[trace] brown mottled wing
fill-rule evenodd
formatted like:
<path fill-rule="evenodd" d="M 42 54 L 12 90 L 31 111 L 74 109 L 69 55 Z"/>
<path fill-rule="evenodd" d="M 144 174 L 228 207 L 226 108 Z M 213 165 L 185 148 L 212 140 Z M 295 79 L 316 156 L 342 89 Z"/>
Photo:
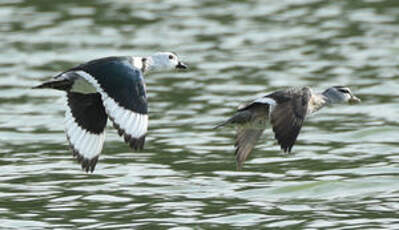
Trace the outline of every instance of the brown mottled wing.
<path fill-rule="evenodd" d="M 237 123 L 237 132 L 235 145 L 236 149 L 235 154 L 236 156 L 237 168 L 241 169 L 242 165 L 249 155 L 266 127 L 266 125 L 268 118 L 269 104 L 254 104 L 250 106 L 250 107 L 243 111 L 239 111 L 234 117 L 240 117 L 240 123 L 236 119 L 233 123 Z M 245 117 L 245 119 L 242 118 Z"/>
<path fill-rule="evenodd" d="M 311 96 L 311 92 L 308 88 L 304 88 L 300 90 L 293 90 L 285 91 L 284 100 L 278 100 L 279 95 L 269 95 L 279 103 L 277 105 L 271 114 L 271 122 L 275 136 L 281 148 L 285 152 L 290 152 L 298 136 L 300 131 L 307 112 L 308 104 Z"/>

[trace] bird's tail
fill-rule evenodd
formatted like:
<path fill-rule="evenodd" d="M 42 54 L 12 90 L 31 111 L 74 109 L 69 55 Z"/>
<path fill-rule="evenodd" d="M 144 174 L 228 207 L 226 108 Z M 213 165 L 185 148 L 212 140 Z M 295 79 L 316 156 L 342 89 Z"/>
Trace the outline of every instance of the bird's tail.
<path fill-rule="evenodd" d="M 244 124 L 250 121 L 252 116 L 252 112 L 247 110 L 243 110 L 245 111 L 240 111 L 234 114 L 232 117 L 225 121 L 219 123 L 214 127 L 215 129 L 226 125 L 233 124 Z"/>
<path fill-rule="evenodd" d="M 32 87 L 32 89 L 48 88 L 60 90 L 66 91 L 70 89 L 72 85 L 72 83 L 70 80 L 66 79 L 53 79 L 49 81 L 48 81 L 36 86 Z"/>
<path fill-rule="evenodd" d="M 232 118 L 228 119 L 228 120 L 217 123 L 214 128 L 215 129 L 225 126 L 232 123 Z"/>

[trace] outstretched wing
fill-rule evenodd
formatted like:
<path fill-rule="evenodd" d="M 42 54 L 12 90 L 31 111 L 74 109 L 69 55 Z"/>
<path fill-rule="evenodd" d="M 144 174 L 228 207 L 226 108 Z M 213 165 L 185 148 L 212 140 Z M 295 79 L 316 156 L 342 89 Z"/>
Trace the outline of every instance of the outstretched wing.
<path fill-rule="evenodd" d="M 70 147 L 72 148 L 73 154 L 86 172 L 90 171 L 93 172 L 103 147 L 104 139 L 105 135 L 104 130 L 107 121 L 107 117 L 104 106 L 103 106 L 100 94 L 97 93 L 93 94 L 85 94 L 69 92 L 67 94 L 68 104 L 65 116 L 65 130 Z"/>
<path fill-rule="evenodd" d="M 259 138 L 263 132 L 265 128 L 254 127 L 252 122 L 247 124 L 245 124 L 238 126 L 237 131 L 235 145 L 236 149 L 235 153 L 237 165 L 237 169 L 239 170 L 241 169 L 243 164 L 248 157 L 252 151 Z"/>
<path fill-rule="evenodd" d="M 237 127 L 237 131 L 235 140 L 235 144 L 236 150 L 235 152 L 237 165 L 237 169 L 241 169 L 242 165 L 251 153 L 259 138 L 262 134 L 266 127 L 267 122 L 269 113 L 269 109 L 273 106 L 273 100 L 266 100 L 259 98 L 253 102 L 239 107 L 237 113 L 233 115 L 230 119 L 222 123 L 217 126 L 218 127 L 229 124 L 235 124 Z"/>
<path fill-rule="evenodd" d="M 278 102 L 274 109 L 271 113 L 271 117 L 270 121 L 273 127 L 273 130 L 275 134 L 275 137 L 284 152 L 290 152 L 298 136 L 307 113 L 308 105 L 311 96 L 311 92 L 309 88 L 304 88 L 299 90 L 297 89 L 291 89 L 283 91 L 279 91 L 274 93 L 267 96 L 271 98 Z"/>
<path fill-rule="evenodd" d="M 275 101 L 269 98 L 262 97 L 257 99 L 251 103 L 239 106 L 238 110 L 239 111 L 235 114 L 247 118 L 243 119 L 241 117 L 241 122 L 238 122 L 235 146 L 236 150 L 235 152 L 236 156 L 237 168 L 241 169 L 242 165 L 252 151 L 255 145 L 259 139 L 266 127 L 269 117 L 269 113 L 274 109 Z M 247 114 L 246 116 L 243 114 Z"/>
<path fill-rule="evenodd" d="M 146 90 L 142 72 L 132 65 L 132 60 L 128 57 L 112 57 L 108 58 L 96 60 L 72 69 L 74 72 L 89 82 L 101 96 L 104 107 L 107 114 L 118 131 L 119 135 L 123 136 L 125 141 L 134 149 L 142 149 L 144 145 L 148 124 L 148 114 Z"/>

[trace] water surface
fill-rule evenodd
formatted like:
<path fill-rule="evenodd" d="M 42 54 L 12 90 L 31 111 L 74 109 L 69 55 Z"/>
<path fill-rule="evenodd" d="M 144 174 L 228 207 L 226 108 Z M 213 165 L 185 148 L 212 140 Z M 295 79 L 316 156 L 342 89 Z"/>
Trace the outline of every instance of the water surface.
<path fill-rule="evenodd" d="M 3 228 L 28 229 L 172 229 L 364 229 L 399 228 L 399 189 L 398 122 L 399 3 L 394 0 L 325 1 L 320 0 L 244 1 L 145 1 L 107 0 L 97 1 L 3 0 L 0 4 L 0 151 L 0 221 Z M 95 58 L 114 55 L 144 55 L 171 50 L 192 67 L 188 72 L 156 73 L 146 76 L 150 107 L 150 128 L 145 151 L 133 153 L 112 128 L 108 127 L 104 149 L 94 174 L 87 174 L 81 171 L 67 146 L 63 128 L 65 98 L 63 92 L 29 89 L 58 72 Z M 320 91 L 332 85 L 348 85 L 363 102 L 359 105 L 326 108 L 307 120 L 291 155 L 281 153 L 269 129 L 241 171 L 235 171 L 233 142 L 234 130 L 213 130 L 213 125 L 231 115 L 239 104 L 276 89 L 306 85 Z"/>

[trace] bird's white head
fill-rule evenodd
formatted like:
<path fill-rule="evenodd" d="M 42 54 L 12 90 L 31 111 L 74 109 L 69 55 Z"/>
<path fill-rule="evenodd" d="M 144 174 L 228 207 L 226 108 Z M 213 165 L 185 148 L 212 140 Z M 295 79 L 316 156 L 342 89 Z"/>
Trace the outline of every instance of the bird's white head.
<path fill-rule="evenodd" d="M 158 52 L 146 58 L 145 59 L 145 64 L 143 64 L 147 67 L 144 69 L 151 71 L 160 71 L 178 69 L 188 69 L 187 65 L 186 65 L 178 59 L 177 55 L 171 52 Z"/>
<path fill-rule="evenodd" d="M 335 86 L 330 88 L 329 88 L 323 92 L 323 95 L 327 97 L 327 98 L 331 104 L 342 103 L 351 103 L 349 104 L 359 103 L 361 100 L 354 95 L 353 95 L 351 91 L 348 87 L 342 86 Z"/>

